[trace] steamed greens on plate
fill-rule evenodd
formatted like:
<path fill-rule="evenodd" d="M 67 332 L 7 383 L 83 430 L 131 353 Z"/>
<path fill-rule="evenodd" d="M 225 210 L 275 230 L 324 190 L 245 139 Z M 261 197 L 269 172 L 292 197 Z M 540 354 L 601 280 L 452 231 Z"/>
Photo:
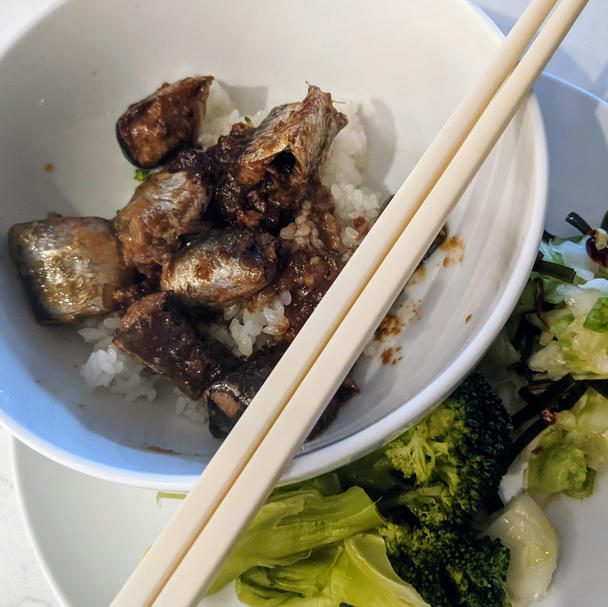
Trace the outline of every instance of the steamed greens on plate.
<path fill-rule="evenodd" d="M 523 434 L 519 444 L 522 448 L 539 434 L 529 447 L 527 478 L 528 487 L 547 495 L 558 493 L 581 498 L 592 494 L 595 474 L 606 467 L 608 457 L 608 254 L 605 217 L 601 227 L 593 229 L 574 212 L 567 219 L 582 232 L 581 236 L 563 239 L 546 234 L 540 248 L 542 259 L 537 263 L 516 310 L 490 354 L 495 369 L 499 359 L 517 373 L 499 379 L 500 387 L 520 385 L 519 395 L 526 403 L 512 418 L 520 423 L 541 415 Z"/>
<path fill-rule="evenodd" d="M 569 267 L 573 272 L 572 280 L 564 281 L 559 276 L 543 277 L 543 299 L 553 307 L 541 314 L 528 317 L 541 332 L 539 343 L 542 347 L 532 354 L 528 362 L 530 369 L 540 373 L 546 373 L 550 379 L 557 380 L 570 373 L 577 379 L 605 379 L 608 375 L 608 253 L 606 232 L 602 229 L 593 230 L 585 225 L 580 227 L 589 233 L 579 237 L 568 239 L 552 238 L 542 242 L 540 250 L 543 258 L 559 266 Z M 530 296 L 531 286 L 525 295 Z"/>

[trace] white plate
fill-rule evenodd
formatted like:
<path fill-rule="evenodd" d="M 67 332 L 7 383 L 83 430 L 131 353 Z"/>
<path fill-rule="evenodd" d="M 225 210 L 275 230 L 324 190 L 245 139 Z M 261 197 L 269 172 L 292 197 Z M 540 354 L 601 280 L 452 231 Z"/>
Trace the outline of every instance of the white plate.
<path fill-rule="evenodd" d="M 0 191 L 5 201 L 0 216 L 0 234 L 13 223 L 41 218 L 49 211 L 110 216 L 126 203 L 134 187 L 133 168 L 123 158 L 114 138 L 114 122 L 127 105 L 167 80 L 194 73 L 212 73 L 222 80 L 245 113 L 303 96 L 307 79 L 331 90 L 336 99 L 364 97 L 356 91 L 370 91 L 372 111 L 367 113 L 371 182 L 394 192 L 459 100 L 478 78 L 501 39 L 495 27 L 465 0 L 344 0 L 291 3 L 278 0 L 239 1 L 181 0 L 178 8 L 164 0 L 107 0 L 103 2 L 66 0 L 36 23 L 0 59 Z M 328 431 L 304 447 L 285 476 L 291 480 L 318 472 L 375 447 L 434 404 L 470 369 L 505 321 L 533 262 L 543 220 L 546 183 L 546 154 L 542 123 L 535 100 L 529 98 L 450 219 L 450 227 L 466 244 L 464 261 L 445 268 L 434 262 L 427 265 L 427 278 L 410 291 L 411 302 L 423 298 L 421 317 L 399 338 L 405 358 L 395 367 L 375 361 L 358 366 L 356 373 L 364 392 L 346 407 Z M 190 487 L 218 445 L 207 431 L 174 414 L 173 401 L 127 403 L 107 391 L 88 392 L 77 370 L 90 351 L 71 327 L 41 327 L 33 322 L 13 265 L 6 255 L 0 257 L 0 419 L 24 442 L 57 461 L 109 480 L 164 488 Z M 162 46 L 151 33 L 162 31 Z M 56 166 L 53 172 L 43 171 L 49 161 Z"/>
<path fill-rule="evenodd" d="M 42 457 L 13 439 L 13 458 L 17 488 L 25 518 L 36 550 L 51 583 L 67 607 L 105 607 L 136 564 L 142 552 L 153 540 L 177 506 L 167 499 L 157 506 L 154 491 L 127 487 L 93 479 L 65 468 Z M 608 184 L 608 105 L 556 79 L 543 77 L 536 88 L 547 126 L 552 172 L 548 228 L 559 234 L 571 234 L 571 228 L 562 221 L 568 211 L 576 209 L 591 222 L 597 222 L 605 209 Z M 556 580 L 547 598 L 537 607 L 600 607 L 606 604 L 605 558 L 608 535 L 606 516 L 608 509 L 608 474 L 598 479 L 594 495 L 583 502 L 567 498 L 556 499 L 548 509 L 547 514 L 560 533 L 561 553 Z M 207 602 L 207 606 L 230 607 L 238 604 L 230 591 Z"/>

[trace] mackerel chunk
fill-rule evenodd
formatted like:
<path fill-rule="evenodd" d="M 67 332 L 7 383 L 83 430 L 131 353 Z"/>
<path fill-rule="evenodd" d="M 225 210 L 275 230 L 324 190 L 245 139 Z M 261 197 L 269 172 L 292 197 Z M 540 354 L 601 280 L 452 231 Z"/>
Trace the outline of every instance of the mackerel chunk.
<path fill-rule="evenodd" d="M 221 230 L 214 229 L 198 236 L 188 246 L 177 253 L 171 262 L 164 267 L 161 280 L 161 289 L 174 291 L 184 304 L 192 306 L 197 305 L 218 306 L 249 298 L 270 283 L 276 274 L 276 240 L 269 234 L 242 229 L 228 228 Z"/>
<path fill-rule="evenodd" d="M 323 92 L 319 87 L 309 86 L 308 94 L 302 102 L 292 103 L 275 107 L 255 131 L 253 137 L 237 162 L 236 177 L 241 184 L 258 184 L 268 171 L 285 175 L 285 180 L 292 187 L 299 186 L 308 181 L 311 175 L 315 172 L 334 138 L 347 123 L 347 118 L 332 106 L 331 94 Z"/>
<path fill-rule="evenodd" d="M 209 415 L 209 430 L 215 438 L 223 438 L 227 436 L 272 371 L 278 359 L 276 356 L 260 356 L 249 359 L 234 370 L 227 373 L 209 385 L 204 392 L 204 399 Z"/>
<path fill-rule="evenodd" d="M 213 381 L 227 368 L 231 368 L 234 363 L 233 357 L 219 344 L 201 339 L 181 311 L 173 292 L 160 292 L 145 297 L 132 304 L 121 319 L 120 326 L 114 337 L 114 345 L 155 372 L 168 378 L 183 392 L 190 398 L 196 400 L 200 398 L 205 387 Z"/>
<path fill-rule="evenodd" d="M 110 313 L 114 307 L 113 292 L 123 284 L 123 268 L 116 239 L 107 220 L 95 217 L 66 217 L 50 212 L 47 219 L 14 225 L 9 230 L 8 239 L 10 254 L 17 267 L 37 318 L 41 322 L 75 323 L 80 318 Z"/>
<path fill-rule="evenodd" d="M 117 120 L 116 131 L 118 141 L 127 159 L 140 168 L 151 168 L 162 164 L 183 147 L 194 144 L 196 139 L 200 123 L 205 114 L 205 108 L 210 86 L 213 80 L 212 76 L 186 78 L 170 84 L 166 83 L 146 98 L 129 106 L 126 112 Z"/>
<path fill-rule="evenodd" d="M 193 231 L 192 224 L 200 219 L 207 207 L 209 199 L 209 187 L 206 181 L 205 170 L 205 153 L 195 149 L 182 151 L 173 163 L 163 170 L 152 174 L 138 186 L 126 207 L 119 211 L 114 220 L 114 226 L 122 247 L 122 251 L 126 267 L 135 268 L 141 273 L 148 276 L 159 270 L 161 266 L 169 260 L 177 248 L 180 235 Z"/>
<path fill-rule="evenodd" d="M 209 414 L 209 430 L 217 439 L 226 437 L 249 405 L 269 375 L 280 358 L 283 349 L 277 349 L 270 352 L 253 357 L 243 363 L 239 367 L 224 374 L 208 386 L 202 395 Z M 345 403 L 359 392 L 357 384 L 350 378 L 346 378 L 309 434 L 308 439 L 315 438 L 329 426 Z"/>
<path fill-rule="evenodd" d="M 310 179 L 317 170 L 335 136 L 347 123 L 347 117 L 333 108 L 330 94 L 315 86 L 309 86 L 308 94 L 302 102 L 292 103 L 275 107 L 261 124 L 248 136 L 248 140 L 242 151 L 229 168 L 216 193 L 217 205 L 225 220 L 237 225 L 273 227 L 279 225 L 282 215 L 288 215 L 296 209 Z"/>

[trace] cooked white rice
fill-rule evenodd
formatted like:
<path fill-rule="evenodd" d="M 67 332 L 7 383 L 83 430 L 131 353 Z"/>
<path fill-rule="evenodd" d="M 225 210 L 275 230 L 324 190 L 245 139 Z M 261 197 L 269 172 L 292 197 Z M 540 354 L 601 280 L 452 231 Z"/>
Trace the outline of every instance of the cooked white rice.
<path fill-rule="evenodd" d="M 112 343 L 113 333 L 119 327 L 120 321 L 118 315 L 114 314 L 100 320 L 90 319 L 85 322 L 79 333 L 88 344 L 92 344 L 93 350 L 88 359 L 80 368 L 80 372 L 86 383 L 91 388 L 104 387 L 132 402 L 138 398 L 144 397 L 151 401 L 157 397 L 157 390 L 155 386 L 160 378 L 152 373 L 146 367 L 120 351 Z"/>
<path fill-rule="evenodd" d="M 365 232 L 377 217 L 381 203 L 377 194 L 363 185 L 363 175 L 367 160 L 367 138 L 354 101 L 340 104 L 339 110 L 348 116 L 348 124 L 336 137 L 321 168 L 322 183 L 331 191 L 336 207 L 335 213 L 340 224 L 341 245 L 346 252 L 356 246 Z M 112 335 L 119 323 L 117 314 L 100 320 L 87 322 L 79 332 L 85 341 L 93 346 L 93 351 L 79 371 L 90 388 L 104 387 L 130 401 L 143 397 L 152 400 L 157 396 L 157 384 L 165 380 L 154 375 L 143 365 L 138 363 L 112 346 Z M 288 329 L 289 324 L 284 314 L 285 306 L 291 305 L 291 294 L 286 291 L 274 297 L 260 295 L 246 305 L 235 305 L 224 308 L 224 319 L 228 325 L 215 324 L 208 327 L 209 334 L 232 350 L 237 355 L 248 357 L 257 349 L 274 341 Z M 204 148 L 214 145 L 220 136 L 228 134 L 233 124 L 245 120 L 228 94 L 215 80 L 210 88 L 205 118 L 201 125 L 199 142 Z M 310 209 L 305 203 L 295 221 L 281 231 L 281 237 L 302 245 L 323 246 L 315 226 L 306 217 Z M 199 402 L 192 401 L 176 389 L 176 412 L 196 423 L 204 423 L 206 419 Z M 267 112 L 261 111 L 247 118 L 257 127 Z M 363 227 L 355 228 L 355 222 L 359 217 L 365 221 Z"/>

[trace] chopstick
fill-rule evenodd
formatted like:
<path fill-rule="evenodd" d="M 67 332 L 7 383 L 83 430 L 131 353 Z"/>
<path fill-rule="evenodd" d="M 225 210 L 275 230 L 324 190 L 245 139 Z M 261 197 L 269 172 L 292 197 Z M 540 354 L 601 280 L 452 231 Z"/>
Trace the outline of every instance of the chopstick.
<path fill-rule="evenodd" d="M 588 0 L 533 0 L 499 49 L 477 86 L 460 104 L 349 261 L 212 460 L 166 529 L 162 532 L 112 603 L 112 607 L 177 607 L 193 604 L 210 586 L 230 548 L 256 512 L 350 368 L 374 330 L 404 286 L 446 218 Z M 546 19 L 544 26 L 530 45 L 531 40 Z M 527 53 L 517 62 L 530 43 Z"/>

